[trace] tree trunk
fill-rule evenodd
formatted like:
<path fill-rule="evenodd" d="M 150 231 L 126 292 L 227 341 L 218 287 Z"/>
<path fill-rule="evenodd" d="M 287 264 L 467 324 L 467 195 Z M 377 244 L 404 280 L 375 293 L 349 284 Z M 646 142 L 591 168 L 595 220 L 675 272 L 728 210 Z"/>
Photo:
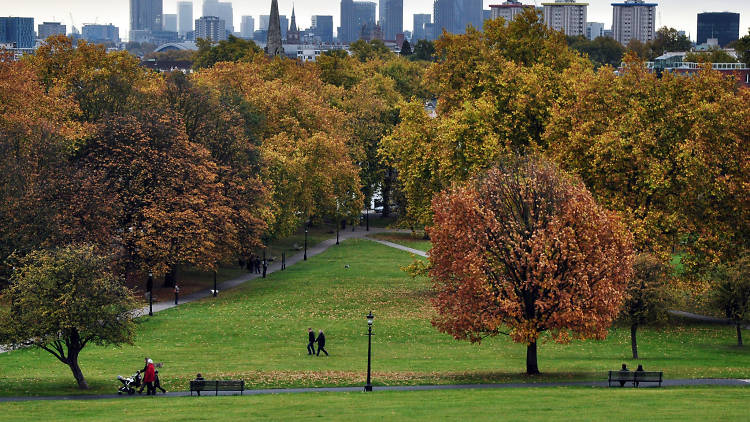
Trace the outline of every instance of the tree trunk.
<path fill-rule="evenodd" d="M 528 375 L 534 375 L 540 373 L 538 368 L 537 353 L 537 342 L 532 343 L 527 345 L 527 356 L 526 360 L 527 372 Z"/>
<path fill-rule="evenodd" d="M 738 346 L 741 347 L 743 346 L 742 334 L 741 330 L 741 326 L 740 322 L 738 322 L 736 323 L 736 327 L 738 342 Z"/>
<path fill-rule="evenodd" d="M 68 364 L 72 372 L 74 377 L 78 383 L 79 389 L 85 390 L 89 388 L 82 372 L 79 366 L 78 361 L 78 355 L 80 351 L 74 351 L 69 349 Z"/>
<path fill-rule="evenodd" d="M 637 340 L 636 336 L 638 324 L 632 324 L 631 327 L 631 344 L 633 359 L 639 359 L 638 354 L 637 344 Z"/>
<path fill-rule="evenodd" d="M 168 271 L 165 275 L 164 282 L 164 287 L 174 287 L 176 283 L 177 279 L 177 275 L 178 269 L 177 265 L 173 265 L 172 267 L 171 265 L 169 272 Z"/>
<path fill-rule="evenodd" d="M 386 172 L 383 185 L 381 191 L 382 201 L 382 205 L 383 209 L 382 214 L 383 217 L 389 217 L 391 213 L 390 207 L 392 186 L 392 174 L 393 170 L 389 167 Z"/>

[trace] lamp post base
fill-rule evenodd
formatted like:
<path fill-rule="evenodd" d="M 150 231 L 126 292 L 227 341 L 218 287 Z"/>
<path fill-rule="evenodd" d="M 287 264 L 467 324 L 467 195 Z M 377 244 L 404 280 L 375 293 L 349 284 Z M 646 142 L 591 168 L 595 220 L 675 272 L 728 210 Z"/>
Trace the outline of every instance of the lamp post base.
<path fill-rule="evenodd" d="M 368 384 L 364 386 L 364 390 L 365 392 L 369 392 L 373 391 L 373 389 L 372 385 Z"/>

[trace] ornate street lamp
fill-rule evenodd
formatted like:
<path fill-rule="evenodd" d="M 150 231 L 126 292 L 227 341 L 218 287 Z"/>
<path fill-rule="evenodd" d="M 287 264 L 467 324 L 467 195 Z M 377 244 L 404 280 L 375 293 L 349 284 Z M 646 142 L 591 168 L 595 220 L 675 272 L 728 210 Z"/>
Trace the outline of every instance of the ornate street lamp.
<path fill-rule="evenodd" d="M 368 330 L 368 354 L 367 377 L 367 381 L 363 391 L 367 392 L 372 391 L 371 376 L 371 346 L 372 328 L 374 317 L 371 310 L 367 316 Z"/>
<path fill-rule="evenodd" d="M 213 286 L 214 284 L 213 292 L 213 296 L 216 297 L 218 292 L 217 287 L 217 272 L 215 269 L 213 272 Z"/>
<path fill-rule="evenodd" d="M 304 257 L 303 257 L 306 262 L 307 259 L 307 244 L 308 232 L 308 228 L 306 225 L 305 230 L 304 249 Z"/>

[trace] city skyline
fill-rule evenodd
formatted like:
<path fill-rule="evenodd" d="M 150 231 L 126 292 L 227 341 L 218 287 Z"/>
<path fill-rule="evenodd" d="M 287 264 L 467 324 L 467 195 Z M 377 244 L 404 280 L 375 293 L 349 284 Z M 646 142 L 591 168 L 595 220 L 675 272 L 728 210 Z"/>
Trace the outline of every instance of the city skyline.
<path fill-rule="evenodd" d="M 33 17 L 36 25 L 45 21 L 49 22 L 56 21 L 66 25 L 70 32 L 74 23 L 79 32 L 83 24 L 95 23 L 100 24 L 112 24 L 119 27 L 121 36 L 126 37 L 130 29 L 129 0 L 118 0 L 114 2 L 102 2 L 91 0 L 67 0 L 63 2 L 48 0 L 33 0 L 26 2 L 14 2 L 2 8 L 0 14 L 4 16 Z M 750 3 L 743 0 L 720 0 L 709 2 L 694 0 L 655 0 L 659 5 L 657 11 L 656 28 L 667 26 L 686 31 L 694 41 L 697 35 L 697 14 L 703 12 L 720 12 L 727 11 L 740 13 L 740 36 L 746 35 L 750 24 Z M 312 15 L 333 15 L 334 35 L 340 23 L 340 0 L 321 0 L 314 2 L 279 0 L 280 13 L 290 15 L 293 3 L 296 10 L 298 26 L 305 29 L 310 27 Z M 239 28 L 241 17 L 247 15 L 256 17 L 269 13 L 271 0 L 246 0 L 232 2 L 234 27 Z M 593 0 L 588 2 L 588 22 L 603 22 L 606 28 L 612 28 L 612 1 Z M 412 31 L 413 21 L 412 16 L 416 13 L 433 13 L 433 0 L 403 0 L 404 13 L 403 26 L 404 30 Z M 177 13 L 177 1 L 165 0 L 163 4 L 163 13 L 169 14 Z M 203 1 L 197 0 L 193 2 L 194 20 L 202 16 Z M 488 9 L 490 4 L 501 4 L 504 0 L 483 0 L 483 8 Z M 522 0 L 523 4 L 534 4 L 534 1 Z M 541 6 L 542 0 L 537 0 L 536 4 Z M 74 22 L 71 22 L 70 14 L 72 14 Z"/>

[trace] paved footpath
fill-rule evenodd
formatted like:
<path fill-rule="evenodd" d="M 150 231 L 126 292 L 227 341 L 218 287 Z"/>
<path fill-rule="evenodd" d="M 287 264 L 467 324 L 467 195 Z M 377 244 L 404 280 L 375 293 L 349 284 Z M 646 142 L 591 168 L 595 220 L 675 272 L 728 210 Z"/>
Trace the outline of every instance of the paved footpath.
<path fill-rule="evenodd" d="M 376 386 L 372 389 L 376 392 L 385 391 L 424 391 L 447 390 L 484 389 L 553 388 L 574 387 L 606 388 L 609 384 L 605 381 L 598 381 L 594 382 L 566 382 L 544 383 L 514 383 L 492 384 L 461 384 L 439 385 L 393 386 Z M 275 394 L 363 392 L 363 386 L 355 387 L 329 387 L 307 388 L 269 389 L 245 390 L 242 395 L 253 396 Z M 0 402 L 48 401 L 59 400 L 82 400 L 121 399 L 134 399 L 148 396 L 141 395 L 123 396 L 115 394 L 110 395 L 50 396 L 0 397 Z M 663 381 L 663 387 L 694 386 L 708 385 L 713 386 L 735 386 L 750 387 L 750 380 L 726 379 L 677 379 Z M 191 396 L 189 392 L 181 391 L 162 394 L 158 396 L 177 397 Z M 236 396 L 241 394 L 234 392 L 218 392 L 223 396 Z M 216 395 L 209 392 L 204 392 L 203 397 Z M 649 384 L 648 388 L 657 387 L 653 384 Z"/>

